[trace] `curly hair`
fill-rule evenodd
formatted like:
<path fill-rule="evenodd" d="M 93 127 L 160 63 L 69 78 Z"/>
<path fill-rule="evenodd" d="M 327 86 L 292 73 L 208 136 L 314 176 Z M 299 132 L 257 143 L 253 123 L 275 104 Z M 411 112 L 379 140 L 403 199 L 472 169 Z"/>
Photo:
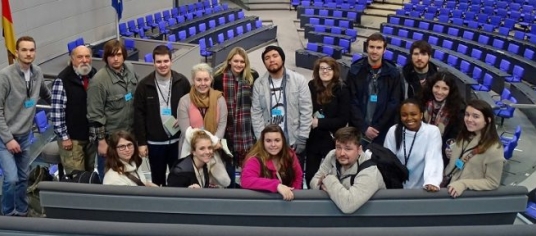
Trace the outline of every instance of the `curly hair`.
<path fill-rule="evenodd" d="M 321 105 L 328 104 L 332 99 L 334 97 L 333 92 L 333 87 L 341 83 L 340 78 L 340 70 L 339 65 L 336 60 L 330 57 L 322 57 L 316 61 L 314 66 L 313 73 L 313 84 L 316 89 L 317 97 L 317 103 Z M 320 63 L 325 63 L 329 65 L 329 66 L 333 71 L 333 77 L 329 84 L 325 87 L 320 77 Z"/>
<path fill-rule="evenodd" d="M 444 108 L 450 120 L 454 120 L 458 119 L 459 112 L 463 107 L 465 103 L 459 92 L 458 86 L 456 84 L 457 79 L 451 72 L 447 71 L 440 70 L 435 74 L 431 77 L 429 83 L 426 83 L 419 97 L 422 104 L 424 106 L 430 101 L 435 100 L 433 93 L 433 87 L 437 82 L 442 81 L 449 87 L 449 93 L 445 99 L 445 104 Z"/>

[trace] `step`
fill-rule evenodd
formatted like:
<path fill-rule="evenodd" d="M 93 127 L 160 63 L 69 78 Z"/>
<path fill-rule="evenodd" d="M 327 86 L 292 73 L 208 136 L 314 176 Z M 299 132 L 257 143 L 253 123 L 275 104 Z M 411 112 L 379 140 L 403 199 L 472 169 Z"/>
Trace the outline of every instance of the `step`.
<path fill-rule="evenodd" d="M 371 9 L 378 9 L 387 10 L 391 10 L 395 11 L 396 10 L 404 8 L 400 5 L 388 4 L 381 4 L 373 3 L 366 8 Z"/>
<path fill-rule="evenodd" d="M 364 14 L 366 15 L 379 16 L 386 17 L 390 14 L 395 14 L 395 11 L 391 10 L 372 9 L 365 9 Z"/>
<path fill-rule="evenodd" d="M 374 0 L 373 3 L 388 4 L 398 5 L 401 6 L 406 3 L 408 3 L 411 1 L 409 0 Z"/>
<path fill-rule="evenodd" d="M 290 10 L 291 8 L 289 2 L 280 2 L 262 3 L 264 2 L 252 3 L 251 2 L 247 5 L 250 11 L 251 10 Z"/>

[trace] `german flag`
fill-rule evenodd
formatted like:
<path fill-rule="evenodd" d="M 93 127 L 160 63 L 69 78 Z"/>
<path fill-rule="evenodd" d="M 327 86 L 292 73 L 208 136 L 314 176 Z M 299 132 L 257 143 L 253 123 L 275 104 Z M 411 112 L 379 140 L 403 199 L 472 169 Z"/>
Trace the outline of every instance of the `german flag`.
<path fill-rule="evenodd" d="M 6 49 L 13 55 L 15 55 L 16 48 L 15 45 L 15 36 L 13 27 L 13 23 L 10 6 L 9 4 L 9 0 L 2 0 L 2 21 L 3 37 L 4 35 Z"/>

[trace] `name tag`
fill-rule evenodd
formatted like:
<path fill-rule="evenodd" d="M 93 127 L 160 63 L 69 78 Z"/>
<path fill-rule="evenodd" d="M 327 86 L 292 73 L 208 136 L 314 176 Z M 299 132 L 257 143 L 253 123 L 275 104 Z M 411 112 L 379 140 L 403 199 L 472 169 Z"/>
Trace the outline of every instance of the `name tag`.
<path fill-rule="evenodd" d="M 375 94 L 371 95 L 370 96 L 370 102 L 377 102 L 377 95 Z"/>
<path fill-rule="evenodd" d="M 125 94 L 124 99 L 125 97 L 125 101 L 130 101 L 132 98 L 132 93 L 128 92 L 130 93 Z"/>
<path fill-rule="evenodd" d="M 318 111 L 317 112 L 316 111 L 314 115 L 317 119 L 321 119 L 326 117 L 321 113 Z"/>
<path fill-rule="evenodd" d="M 457 159 L 455 163 L 455 165 L 458 169 L 463 170 L 464 164 L 464 162 L 462 160 L 458 159 Z"/>
<path fill-rule="evenodd" d="M 26 101 L 25 99 L 24 106 L 26 108 L 31 108 L 35 106 L 35 100 L 33 99 L 27 99 Z"/>
<path fill-rule="evenodd" d="M 275 109 L 272 109 L 272 117 L 275 116 L 282 116 L 283 114 L 282 110 L 277 108 L 273 108 Z"/>
<path fill-rule="evenodd" d="M 161 111 L 161 115 L 169 115 L 167 116 L 171 115 L 171 109 L 169 108 L 162 108 Z"/>

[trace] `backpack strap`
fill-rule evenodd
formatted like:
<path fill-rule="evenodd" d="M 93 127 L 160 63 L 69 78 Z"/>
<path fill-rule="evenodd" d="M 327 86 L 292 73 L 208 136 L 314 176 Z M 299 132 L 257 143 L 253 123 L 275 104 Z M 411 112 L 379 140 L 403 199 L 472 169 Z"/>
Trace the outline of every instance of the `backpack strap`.
<path fill-rule="evenodd" d="M 358 166 L 358 170 L 356 174 L 351 176 L 350 178 L 351 187 L 352 185 L 353 187 L 354 181 L 358 173 L 363 170 L 371 166 L 375 166 L 377 164 L 370 159 L 365 161 Z"/>

